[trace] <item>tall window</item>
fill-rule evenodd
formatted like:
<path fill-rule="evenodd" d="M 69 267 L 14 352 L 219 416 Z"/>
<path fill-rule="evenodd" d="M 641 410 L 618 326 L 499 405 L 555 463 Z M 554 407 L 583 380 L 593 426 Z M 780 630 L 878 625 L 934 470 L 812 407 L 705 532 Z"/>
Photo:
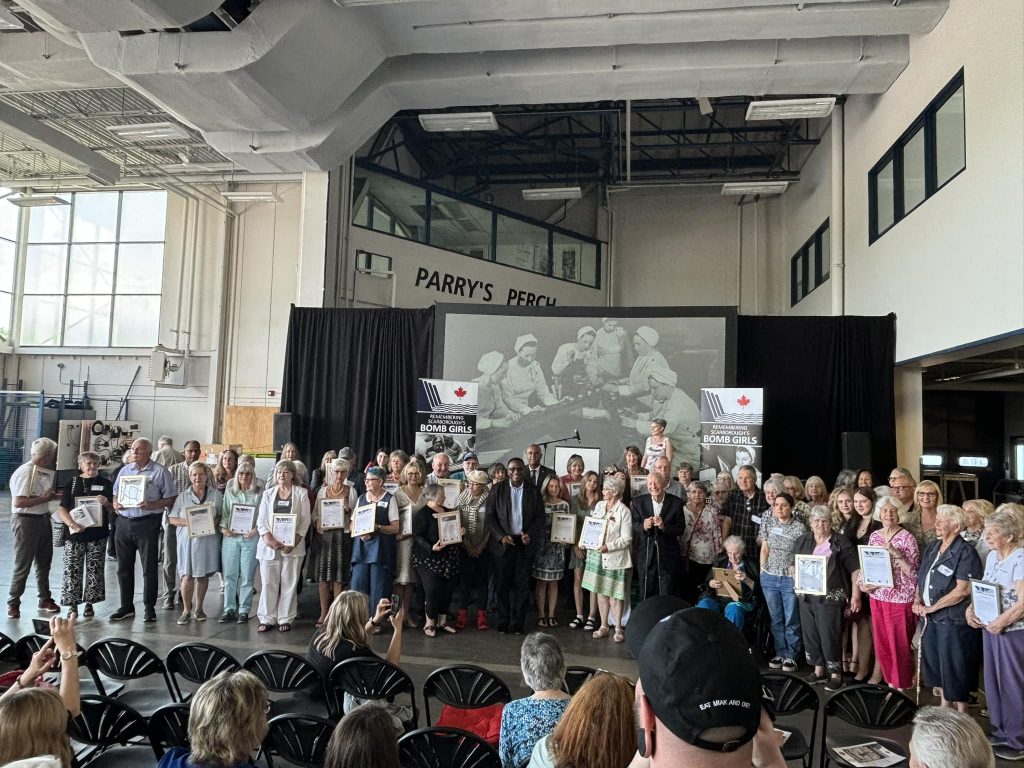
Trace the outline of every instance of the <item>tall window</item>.
<path fill-rule="evenodd" d="M 827 219 L 791 258 L 791 306 L 794 306 L 817 287 L 827 281 L 830 275 L 830 235 L 829 220 Z"/>
<path fill-rule="evenodd" d="M 70 195 L 71 205 L 25 209 L 29 212 L 25 273 L 19 344 L 23 346 L 146 347 L 157 343 L 164 252 L 167 198 L 165 191 L 87 192 Z"/>
<path fill-rule="evenodd" d="M 0 201 L 0 342 L 9 343 L 13 305 L 13 298 L 16 273 L 16 258 L 19 216 L 19 209 L 5 199 Z M 11 194 L 11 190 L 0 187 L 0 196 Z"/>

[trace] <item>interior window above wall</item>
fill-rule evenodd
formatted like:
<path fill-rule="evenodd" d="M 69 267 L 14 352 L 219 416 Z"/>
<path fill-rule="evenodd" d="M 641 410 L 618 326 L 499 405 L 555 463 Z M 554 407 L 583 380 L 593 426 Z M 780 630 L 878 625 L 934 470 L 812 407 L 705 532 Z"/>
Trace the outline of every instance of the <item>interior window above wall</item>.
<path fill-rule="evenodd" d="M 19 218 L 20 209 L 4 198 L 0 203 L 0 342 L 6 343 L 10 341 L 14 289 L 17 265 L 16 259 Z M 0 196 L 11 194 L 11 190 L 0 187 Z"/>
<path fill-rule="evenodd" d="M 117 347 L 149 347 L 157 343 L 164 255 L 167 201 L 166 191 L 84 192 L 64 195 L 71 205 L 24 209 L 28 218 L 19 346 Z"/>
<path fill-rule="evenodd" d="M 830 237 L 829 220 L 827 219 L 791 258 L 791 307 L 795 305 L 830 277 Z"/>

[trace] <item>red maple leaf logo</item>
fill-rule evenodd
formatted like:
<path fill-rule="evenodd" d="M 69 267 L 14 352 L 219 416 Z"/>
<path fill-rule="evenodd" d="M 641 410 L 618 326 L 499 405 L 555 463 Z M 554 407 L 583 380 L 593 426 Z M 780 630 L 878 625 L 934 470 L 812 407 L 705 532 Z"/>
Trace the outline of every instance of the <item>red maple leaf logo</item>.
<path fill-rule="evenodd" d="M 469 393 L 460 385 L 453 393 L 459 398 L 465 397 Z"/>
<path fill-rule="evenodd" d="M 750 404 L 749 398 L 745 394 L 737 399 L 737 403 L 743 408 Z"/>

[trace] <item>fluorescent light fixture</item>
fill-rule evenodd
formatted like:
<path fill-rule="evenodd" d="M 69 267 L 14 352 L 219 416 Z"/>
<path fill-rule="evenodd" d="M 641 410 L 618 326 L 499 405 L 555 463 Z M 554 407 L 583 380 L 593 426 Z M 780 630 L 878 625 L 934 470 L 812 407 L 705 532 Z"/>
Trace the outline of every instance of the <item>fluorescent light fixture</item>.
<path fill-rule="evenodd" d="M 705 116 L 709 116 L 713 114 L 714 110 L 708 98 L 703 96 L 697 97 L 698 108 L 701 114 Z"/>
<path fill-rule="evenodd" d="M 120 125 L 107 126 L 107 130 L 119 138 L 128 141 L 138 142 L 145 141 L 172 140 L 188 140 L 192 138 L 191 134 L 181 126 L 175 123 L 164 121 L 151 123 L 136 123 Z"/>
<path fill-rule="evenodd" d="M 989 460 L 987 457 L 973 456 L 960 456 L 958 462 L 961 467 L 986 468 L 989 466 Z"/>
<path fill-rule="evenodd" d="M 762 182 L 734 182 L 722 184 L 721 195 L 735 195 L 739 196 L 754 195 L 771 195 L 780 194 L 786 191 L 789 181 L 764 181 Z"/>
<path fill-rule="evenodd" d="M 753 101 L 749 103 L 746 114 L 746 121 L 787 120 L 794 119 L 823 118 L 831 114 L 836 102 L 836 97 L 807 98 L 761 101 Z"/>
<path fill-rule="evenodd" d="M 941 455 L 931 454 L 927 454 L 920 457 L 920 464 L 925 467 L 941 467 L 943 463 L 943 459 Z"/>
<path fill-rule="evenodd" d="M 552 187 L 529 189 L 522 189 L 522 198 L 529 201 L 546 200 L 560 200 L 579 199 L 582 195 L 582 189 L 578 186 L 571 187 Z"/>
<path fill-rule="evenodd" d="M 422 128 L 427 131 L 442 132 L 476 131 L 489 130 L 498 130 L 498 125 L 493 112 L 470 112 L 466 113 L 434 113 L 420 114 L 418 118 Z"/>
<path fill-rule="evenodd" d="M 280 202 L 280 198 L 272 191 L 241 190 L 229 190 L 220 193 L 222 197 L 230 202 L 270 202 L 275 203 Z"/>
<path fill-rule="evenodd" d="M 16 206 L 25 208 L 70 205 L 70 201 L 52 194 L 44 194 L 40 195 L 24 196 L 16 198 L 8 198 L 9 202 Z"/>

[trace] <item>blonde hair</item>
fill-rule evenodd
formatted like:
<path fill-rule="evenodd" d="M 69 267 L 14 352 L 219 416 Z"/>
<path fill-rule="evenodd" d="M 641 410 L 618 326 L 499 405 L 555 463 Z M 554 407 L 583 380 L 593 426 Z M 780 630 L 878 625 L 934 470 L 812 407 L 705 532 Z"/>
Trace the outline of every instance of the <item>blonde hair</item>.
<path fill-rule="evenodd" d="M 791 475 L 784 477 L 782 482 L 789 481 L 793 488 L 793 493 L 794 501 L 798 501 L 803 500 L 806 496 L 805 486 L 797 476 Z"/>
<path fill-rule="evenodd" d="M 828 497 L 829 491 L 828 487 L 824 480 L 819 476 L 811 475 L 804 484 L 805 496 L 809 501 L 809 488 L 813 485 L 820 485 L 824 496 Z"/>
<path fill-rule="evenodd" d="M 1000 530 L 1004 536 L 1011 537 L 1016 548 L 1020 548 L 1024 542 L 1024 505 L 1012 503 L 1002 503 L 985 521 L 985 528 L 994 527 Z"/>
<path fill-rule="evenodd" d="M 51 688 L 32 687 L 11 693 L 0 700 L 0 766 L 22 759 L 44 755 L 58 756 L 64 768 L 70 768 L 72 756 L 67 731 L 69 714 L 57 691 Z"/>
<path fill-rule="evenodd" d="M 322 633 L 313 640 L 313 646 L 325 656 L 332 657 L 339 644 L 343 641 L 350 643 L 354 649 L 360 647 L 370 647 L 369 638 L 364 627 L 369 620 L 369 609 L 368 598 L 364 593 L 354 590 L 345 590 L 336 597 L 331 605 L 324 623 Z"/>
<path fill-rule="evenodd" d="M 267 691 L 263 683 L 252 673 L 244 670 L 222 672 L 201 685 L 191 700 L 188 727 L 188 734 L 191 748 L 190 763 L 228 768 L 251 760 L 253 752 L 258 749 L 267 732 Z"/>
<path fill-rule="evenodd" d="M 840 495 L 845 494 L 850 497 L 851 505 L 851 520 L 856 514 L 852 507 L 853 497 L 854 494 L 850 487 L 842 485 L 835 488 L 830 495 L 827 506 L 829 510 L 833 529 L 838 530 L 842 528 L 845 522 L 841 512 L 838 506 L 838 499 Z"/>
<path fill-rule="evenodd" d="M 936 507 L 940 506 L 944 504 L 944 499 L 940 488 L 934 481 L 928 480 L 921 480 L 916 486 L 914 492 L 914 501 L 917 502 L 917 494 L 923 490 L 932 490 L 937 494 L 936 499 Z"/>

